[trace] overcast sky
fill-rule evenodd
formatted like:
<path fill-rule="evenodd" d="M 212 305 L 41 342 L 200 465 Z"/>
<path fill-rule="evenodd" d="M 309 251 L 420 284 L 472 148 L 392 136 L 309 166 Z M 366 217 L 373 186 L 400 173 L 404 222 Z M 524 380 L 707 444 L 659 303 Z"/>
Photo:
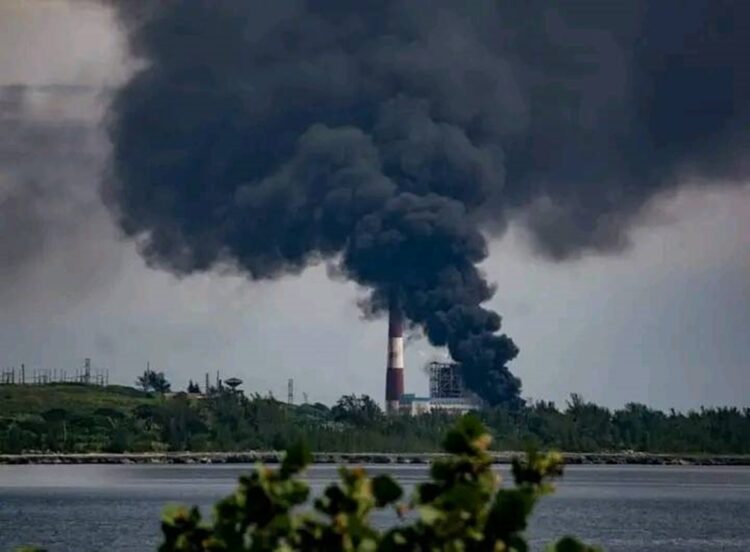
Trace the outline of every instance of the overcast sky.
<path fill-rule="evenodd" d="M 249 283 L 236 276 L 206 275 L 180 279 L 146 267 L 132 244 L 121 239 L 97 193 L 109 148 L 101 128 L 109 91 L 125 78 L 133 65 L 124 52 L 123 41 L 108 11 L 93 4 L 58 0 L 2 0 L 0 10 L 0 367 L 25 364 L 32 369 L 76 370 L 86 356 L 110 372 L 110 380 L 130 385 L 148 362 L 180 387 L 208 372 L 243 378 L 246 389 L 285 396 L 287 378 L 294 378 L 298 400 L 307 392 L 310 401 L 332 402 L 343 393 L 367 393 L 380 400 L 384 391 L 386 322 L 361 320 L 356 304 L 358 291 L 355 285 L 329 280 L 323 266 L 277 282 Z M 750 185 L 700 189 L 687 182 L 678 194 L 654 200 L 642 225 L 633 231 L 633 246 L 624 253 L 553 263 L 533 255 L 523 231 L 513 225 L 503 239 L 492 243 L 492 254 L 483 267 L 501 290 L 491 303 L 503 316 L 504 328 L 522 350 L 510 368 L 523 379 L 523 396 L 563 402 L 572 391 L 612 407 L 636 400 L 661 408 L 689 409 L 704 405 L 750 405 Z M 407 348 L 406 390 L 424 394 L 428 384 L 420 366 L 442 353 L 415 339 Z"/>

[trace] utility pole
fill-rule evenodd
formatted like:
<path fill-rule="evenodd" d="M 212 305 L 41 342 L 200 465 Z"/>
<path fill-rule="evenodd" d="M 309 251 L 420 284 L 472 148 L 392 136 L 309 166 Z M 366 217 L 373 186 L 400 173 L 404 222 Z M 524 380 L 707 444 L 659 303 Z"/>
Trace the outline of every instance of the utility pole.
<path fill-rule="evenodd" d="M 288 404 L 290 405 L 294 404 L 294 382 L 293 378 L 289 378 L 288 383 Z"/>

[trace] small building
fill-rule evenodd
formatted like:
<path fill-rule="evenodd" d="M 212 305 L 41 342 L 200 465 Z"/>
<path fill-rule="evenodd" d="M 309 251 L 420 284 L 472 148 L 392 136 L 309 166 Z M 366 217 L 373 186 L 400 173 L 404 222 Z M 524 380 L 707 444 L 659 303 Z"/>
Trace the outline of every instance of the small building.
<path fill-rule="evenodd" d="M 481 407 L 481 402 L 469 397 L 447 398 L 438 398 L 418 397 L 414 394 L 404 394 L 400 402 L 400 413 L 414 416 L 438 411 L 453 414 L 460 415 L 477 409 Z"/>
<path fill-rule="evenodd" d="M 417 397 L 414 393 L 403 394 L 400 401 L 399 411 L 404 414 L 408 414 L 413 416 L 428 413 L 431 411 L 431 402 L 429 398 L 425 397 Z"/>
<path fill-rule="evenodd" d="M 430 398 L 432 412 L 433 411 L 441 411 L 460 415 L 481 408 L 482 404 L 478 399 L 468 396 L 463 397 L 449 398 Z"/>

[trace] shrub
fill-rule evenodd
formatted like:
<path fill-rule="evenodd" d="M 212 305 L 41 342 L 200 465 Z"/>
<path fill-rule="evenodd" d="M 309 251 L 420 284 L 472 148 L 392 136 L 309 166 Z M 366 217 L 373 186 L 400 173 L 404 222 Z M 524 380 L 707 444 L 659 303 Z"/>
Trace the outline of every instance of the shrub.
<path fill-rule="evenodd" d="M 563 474 L 560 455 L 529 453 L 525 459 L 513 461 L 512 471 L 515 484 L 512 488 L 500 487 L 499 477 L 492 469 L 490 456 L 487 452 L 491 439 L 479 421 L 467 415 L 446 436 L 444 447 L 449 456 L 432 463 L 429 481 L 419 485 L 410 501 L 402 504 L 403 490 L 390 476 L 381 475 L 370 479 L 363 468 L 340 468 L 340 482 L 331 484 L 307 509 L 310 489 L 298 476 L 312 459 L 309 451 L 302 444 L 289 449 L 279 470 L 261 467 L 239 480 L 237 491 L 217 503 L 212 522 L 204 522 L 198 509 L 175 508 L 165 514 L 162 524 L 164 538 L 160 552 L 277 551 L 341 552 L 462 551 L 527 551 L 529 546 L 523 534 L 536 501 L 552 490 L 551 480 Z M 401 520 L 400 524 L 381 532 L 368 523 L 370 511 L 393 507 Z M 556 552 L 584 552 L 596 550 L 571 537 L 565 537 L 547 549 Z"/>

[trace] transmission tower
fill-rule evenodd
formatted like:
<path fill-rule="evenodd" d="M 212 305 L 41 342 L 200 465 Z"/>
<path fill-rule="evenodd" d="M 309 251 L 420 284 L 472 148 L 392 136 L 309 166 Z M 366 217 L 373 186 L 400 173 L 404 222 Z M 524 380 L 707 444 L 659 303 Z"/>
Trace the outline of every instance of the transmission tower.
<path fill-rule="evenodd" d="M 86 358 L 84 362 L 84 368 L 83 383 L 87 385 L 91 384 L 91 362 L 90 358 Z"/>

